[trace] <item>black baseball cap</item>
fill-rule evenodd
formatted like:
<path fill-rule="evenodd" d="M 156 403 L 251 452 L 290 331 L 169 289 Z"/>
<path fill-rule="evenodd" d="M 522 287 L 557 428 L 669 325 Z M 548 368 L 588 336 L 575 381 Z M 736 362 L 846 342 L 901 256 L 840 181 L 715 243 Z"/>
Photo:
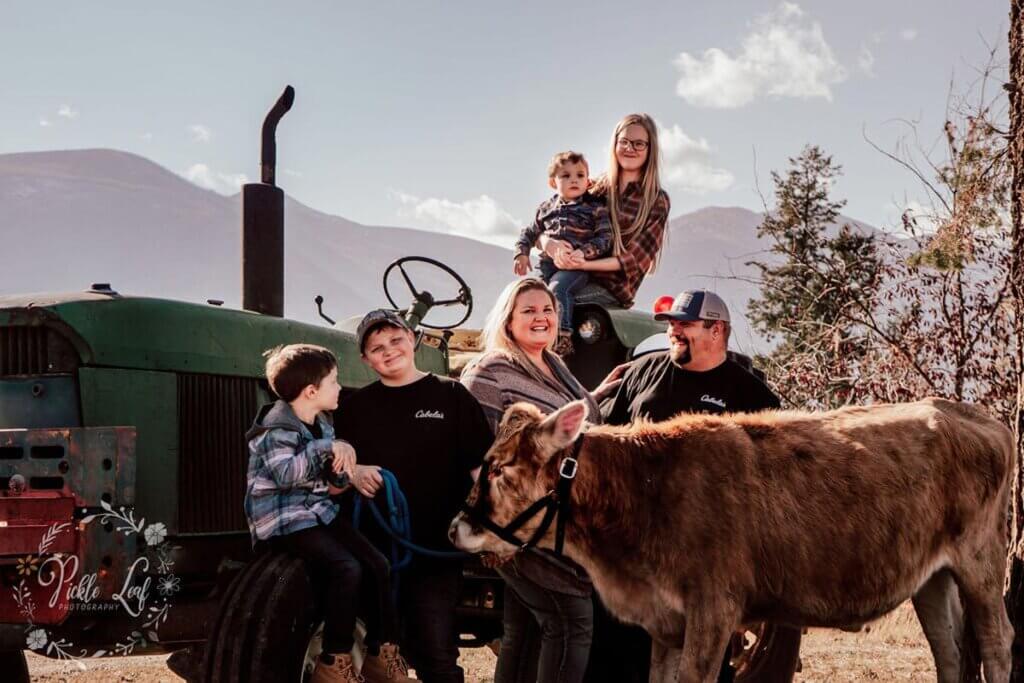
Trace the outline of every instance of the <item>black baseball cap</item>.
<path fill-rule="evenodd" d="M 709 320 L 720 320 L 726 322 L 730 321 L 729 311 L 724 301 L 716 294 L 707 290 L 686 290 L 678 295 L 669 310 L 655 315 L 655 320 L 663 321 L 668 320 L 686 321 Z"/>
<path fill-rule="evenodd" d="M 356 333 L 357 341 L 361 353 L 363 353 L 366 337 L 377 328 L 386 325 L 406 330 L 412 331 L 405 319 L 396 312 L 388 309 L 376 309 L 366 314 L 359 323 Z"/>

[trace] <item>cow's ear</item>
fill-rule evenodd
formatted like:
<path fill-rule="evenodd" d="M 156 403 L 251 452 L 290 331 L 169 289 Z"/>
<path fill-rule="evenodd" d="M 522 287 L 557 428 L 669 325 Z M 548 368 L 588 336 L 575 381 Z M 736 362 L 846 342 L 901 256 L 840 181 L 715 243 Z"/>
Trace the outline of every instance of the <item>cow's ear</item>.
<path fill-rule="evenodd" d="M 587 407 L 584 401 L 578 400 L 569 403 L 549 416 L 541 423 L 540 432 L 544 447 L 545 455 L 549 457 L 556 452 L 565 448 L 572 444 L 582 431 L 587 411 Z"/>

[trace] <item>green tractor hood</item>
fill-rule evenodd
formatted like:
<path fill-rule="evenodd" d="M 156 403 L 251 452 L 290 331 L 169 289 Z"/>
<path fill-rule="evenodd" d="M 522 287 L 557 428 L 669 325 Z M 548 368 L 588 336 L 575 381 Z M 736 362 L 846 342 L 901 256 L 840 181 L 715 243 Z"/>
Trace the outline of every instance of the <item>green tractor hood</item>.
<path fill-rule="evenodd" d="M 376 376 L 361 362 L 352 332 L 224 307 L 153 298 L 88 293 L 29 295 L 0 297 L 0 326 L 42 326 L 60 331 L 77 350 L 82 365 L 248 377 L 262 377 L 265 349 L 299 340 L 329 347 L 339 358 L 339 379 L 343 386 L 358 387 L 373 381 Z M 446 360 L 438 349 L 423 345 L 418 353 L 417 361 L 422 369 L 445 374 Z"/>

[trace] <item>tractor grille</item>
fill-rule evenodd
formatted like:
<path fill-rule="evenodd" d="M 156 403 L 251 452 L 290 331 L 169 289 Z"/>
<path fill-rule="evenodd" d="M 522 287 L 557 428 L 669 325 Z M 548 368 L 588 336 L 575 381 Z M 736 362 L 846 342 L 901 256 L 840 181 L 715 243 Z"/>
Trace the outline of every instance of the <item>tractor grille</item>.
<path fill-rule="evenodd" d="M 47 341 L 48 329 L 40 327 L 6 327 L 0 329 L 0 376 L 7 375 L 18 375 L 41 374 L 45 372 L 48 366 Z"/>
<path fill-rule="evenodd" d="M 61 335 L 46 327 L 34 326 L 0 326 L 0 377 L 7 376 L 53 374 L 72 372 L 78 366 L 78 356 L 69 342 Z"/>
<path fill-rule="evenodd" d="M 191 374 L 180 374 L 178 380 L 179 468 L 179 528 L 181 532 L 218 532 L 247 529 L 243 506 L 248 455 L 245 433 L 250 426 L 257 410 L 257 379 Z"/>

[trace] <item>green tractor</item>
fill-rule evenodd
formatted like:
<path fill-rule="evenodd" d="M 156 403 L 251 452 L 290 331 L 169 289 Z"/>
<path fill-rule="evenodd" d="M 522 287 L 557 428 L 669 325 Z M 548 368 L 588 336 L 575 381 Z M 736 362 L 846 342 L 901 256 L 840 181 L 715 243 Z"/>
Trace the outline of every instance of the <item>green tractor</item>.
<path fill-rule="evenodd" d="M 260 405 L 272 399 L 263 372 L 263 350 L 280 344 L 306 342 L 324 345 L 337 354 L 343 391 L 352 391 L 376 379 L 360 360 L 354 334 L 357 318 L 317 326 L 283 318 L 283 193 L 274 183 L 276 124 L 291 106 L 294 94 L 289 86 L 263 122 L 262 182 L 246 185 L 243 190 L 243 310 L 230 310 L 213 301 L 203 304 L 121 295 L 105 283 L 78 293 L 0 297 L 0 667 L 5 681 L 29 681 L 25 651 L 82 664 L 92 657 L 176 652 L 168 663 L 189 681 L 301 681 L 317 650 L 317 628 L 321 620 L 304 565 L 287 555 L 254 556 L 243 512 L 247 454 L 244 435 Z M 416 361 L 422 370 L 449 375 L 476 349 L 473 330 L 431 327 L 428 313 L 437 306 L 463 306 L 467 320 L 473 304 L 470 287 L 450 267 L 416 256 L 390 264 L 384 276 L 386 300 L 421 332 Z M 662 329 L 648 313 L 580 305 L 573 370 L 591 387 L 641 342 Z M 501 633 L 501 579 L 467 559 L 459 627 L 466 646 L 490 644 Z M 409 260 L 430 262 L 453 277 L 450 297 L 418 289 L 404 266 Z M 410 291 L 403 301 L 393 298 L 388 286 L 401 283 Z"/>
<path fill-rule="evenodd" d="M 187 680 L 208 683 L 244 681 L 302 681 L 313 667 L 322 615 L 314 598 L 313 581 L 301 561 L 283 554 L 254 555 L 242 507 L 248 454 L 244 435 L 260 405 L 273 399 L 263 375 L 263 350 L 283 343 L 306 342 L 327 346 L 337 355 L 343 392 L 354 391 L 376 379 L 360 360 L 354 334 L 358 317 L 335 322 L 316 303 L 326 326 L 284 319 L 284 194 L 275 184 L 275 127 L 294 102 L 290 86 L 266 116 L 262 133 L 261 181 L 243 187 L 243 310 L 231 310 L 214 301 L 203 304 L 122 295 L 101 282 L 84 292 L 0 297 L 0 671 L 5 681 L 29 681 L 25 650 L 84 666 L 89 658 L 174 652 L 167 664 Z M 419 331 L 417 363 L 422 370 L 453 376 L 478 351 L 476 330 L 458 328 L 473 311 L 471 288 L 453 269 L 429 258 L 407 257 L 388 265 L 383 276 L 384 299 Z M 648 313 L 580 304 L 575 311 L 575 347 L 568 365 L 587 387 L 595 387 L 611 368 L 639 353 L 664 348 L 663 328 Z M 464 646 L 483 646 L 501 636 L 501 583 L 497 575 L 468 558 L 458 620 Z M 740 681 L 789 681 L 796 661 L 800 639 L 783 641 L 772 626 L 761 625 L 734 641 Z M 405 265 L 416 262 L 440 269 L 452 279 L 448 292 L 419 289 Z M 429 312 L 438 307 L 461 307 L 461 321 L 451 325 L 431 325 Z M 393 297 L 393 284 L 409 291 Z"/>

